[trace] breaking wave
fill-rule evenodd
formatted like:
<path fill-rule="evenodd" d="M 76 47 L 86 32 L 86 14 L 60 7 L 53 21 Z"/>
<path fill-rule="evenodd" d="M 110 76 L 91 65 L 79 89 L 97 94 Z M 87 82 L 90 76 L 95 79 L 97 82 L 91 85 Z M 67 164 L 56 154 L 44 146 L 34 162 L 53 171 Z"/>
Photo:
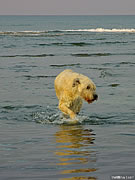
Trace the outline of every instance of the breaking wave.
<path fill-rule="evenodd" d="M 57 36 L 64 35 L 66 34 L 61 34 L 66 32 L 68 32 L 66 33 L 71 32 L 92 32 L 105 33 L 103 32 L 112 33 L 135 33 L 135 28 L 128 29 L 128 28 L 119 29 L 115 28 L 111 29 L 99 28 L 94 28 L 96 29 L 90 28 L 92 29 L 75 29 L 59 30 L 53 30 L 37 31 L 0 31 L 0 35 L 4 35 L 19 36 L 45 36 L 49 34 L 50 35 L 55 36 L 53 35 Z"/>
<path fill-rule="evenodd" d="M 132 29 L 114 29 L 116 28 L 111 29 L 97 28 L 95 29 L 85 29 L 71 30 L 66 30 L 64 31 L 71 32 L 115 32 L 113 33 L 118 32 L 122 32 L 135 33 L 135 29 L 131 28 Z"/>

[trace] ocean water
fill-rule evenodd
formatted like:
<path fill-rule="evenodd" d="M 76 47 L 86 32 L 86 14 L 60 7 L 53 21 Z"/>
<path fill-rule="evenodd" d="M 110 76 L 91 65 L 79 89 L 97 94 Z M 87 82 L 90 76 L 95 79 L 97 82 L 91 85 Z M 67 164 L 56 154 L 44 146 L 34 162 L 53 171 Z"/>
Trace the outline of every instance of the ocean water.
<path fill-rule="evenodd" d="M 29 180 L 84 180 L 88 179 L 92 180 L 127 179 L 135 179 L 135 16 L 0 16 L 0 180 L 20 180 L 24 179 Z M 84 102 L 83 107 L 79 115 L 77 116 L 78 124 L 70 124 L 68 119 L 63 118 L 62 114 L 58 109 L 58 101 L 55 94 L 54 85 L 54 78 L 65 69 L 71 69 L 77 72 L 84 74 L 92 79 L 96 83 L 99 100 L 91 104 Z"/>

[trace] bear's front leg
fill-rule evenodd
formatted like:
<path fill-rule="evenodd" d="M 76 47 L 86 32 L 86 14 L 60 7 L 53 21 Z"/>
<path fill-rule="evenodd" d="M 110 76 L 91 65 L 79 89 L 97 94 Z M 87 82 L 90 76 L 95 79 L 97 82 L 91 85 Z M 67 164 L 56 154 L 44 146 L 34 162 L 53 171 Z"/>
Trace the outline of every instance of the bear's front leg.
<path fill-rule="evenodd" d="M 71 119 L 74 119 L 76 116 L 76 114 L 70 109 L 66 106 L 66 103 L 64 103 L 60 102 L 59 105 L 59 109 L 64 113 L 70 116 Z"/>

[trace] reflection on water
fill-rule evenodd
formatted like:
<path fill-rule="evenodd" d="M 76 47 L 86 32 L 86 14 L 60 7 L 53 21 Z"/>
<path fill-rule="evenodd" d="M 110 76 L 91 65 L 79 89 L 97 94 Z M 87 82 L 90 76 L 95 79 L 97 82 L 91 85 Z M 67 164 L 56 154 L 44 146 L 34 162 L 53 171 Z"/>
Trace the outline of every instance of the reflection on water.
<path fill-rule="evenodd" d="M 68 126 L 62 125 L 61 127 L 60 125 L 60 130 L 55 134 L 56 138 L 56 142 L 58 145 L 56 149 L 55 153 L 58 157 L 59 162 L 55 165 L 60 167 L 61 171 L 60 172 L 61 175 L 66 175 L 60 180 L 76 180 L 89 179 L 93 180 L 98 179 L 91 173 L 97 171 L 95 167 L 96 161 L 96 151 L 91 149 L 94 145 L 95 135 L 91 129 L 85 129 L 80 125 Z"/>

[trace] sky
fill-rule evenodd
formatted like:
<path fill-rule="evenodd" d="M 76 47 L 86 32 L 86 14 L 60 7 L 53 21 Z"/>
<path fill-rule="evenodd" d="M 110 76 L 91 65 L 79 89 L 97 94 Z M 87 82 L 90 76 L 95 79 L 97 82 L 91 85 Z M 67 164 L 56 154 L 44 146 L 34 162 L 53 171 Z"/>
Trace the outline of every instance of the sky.
<path fill-rule="evenodd" d="M 0 0 L 0 15 L 135 15 L 135 0 Z"/>

